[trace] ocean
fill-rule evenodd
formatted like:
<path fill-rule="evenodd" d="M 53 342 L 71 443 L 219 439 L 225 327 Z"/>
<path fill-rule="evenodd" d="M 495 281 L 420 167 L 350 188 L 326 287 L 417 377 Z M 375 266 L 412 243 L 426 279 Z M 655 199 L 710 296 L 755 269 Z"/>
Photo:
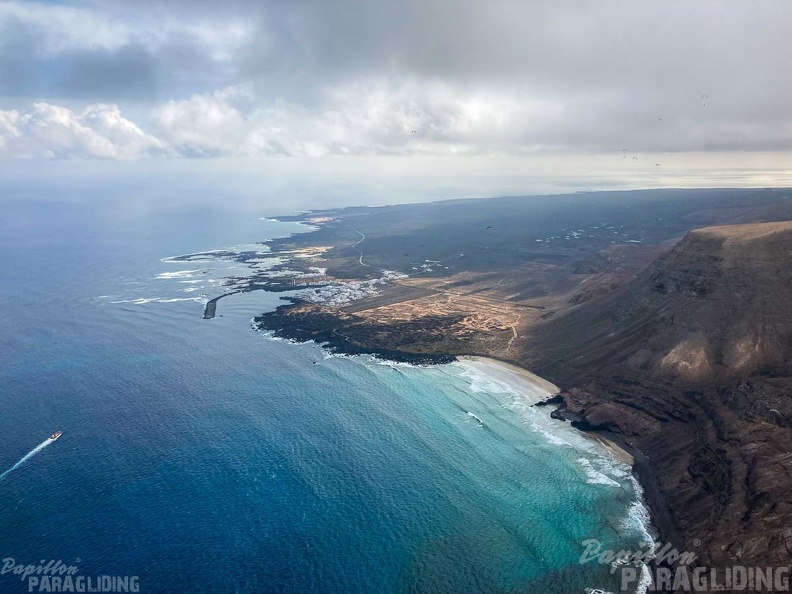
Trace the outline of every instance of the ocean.
<path fill-rule="evenodd" d="M 330 356 L 315 344 L 294 344 L 251 330 L 251 318 L 280 304 L 280 294 L 257 292 L 222 299 L 215 320 L 202 320 L 203 302 L 220 293 L 222 277 L 249 274 L 244 264 L 211 258 L 173 262 L 168 257 L 210 250 L 262 249 L 255 242 L 308 228 L 260 218 L 269 214 L 209 207 L 139 208 L 132 204 L 7 202 L 0 223 L 0 287 L 3 309 L 0 319 L 0 559 L 26 565 L 58 560 L 86 576 L 139 576 L 140 592 L 459 592 L 543 592 L 619 591 L 618 577 L 607 564 L 579 563 L 586 539 L 599 539 L 604 549 L 636 549 L 647 536 L 647 517 L 628 466 L 586 436 L 548 417 L 548 410 L 532 408 L 520 390 L 465 361 L 423 369 L 360 357 Z M 8 570 L 0 575 L 0 592 L 28 592 L 28 582 Z M 64 432 L 57 442 L 44 441 L 56 429 Z M 268 266 L 266 253 L 257 266 Z"/>

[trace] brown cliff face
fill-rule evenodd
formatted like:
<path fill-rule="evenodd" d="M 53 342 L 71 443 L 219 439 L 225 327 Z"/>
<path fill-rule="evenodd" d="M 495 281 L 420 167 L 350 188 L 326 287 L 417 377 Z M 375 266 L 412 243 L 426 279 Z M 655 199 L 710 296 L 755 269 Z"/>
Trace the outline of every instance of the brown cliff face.
<path fill-rule="evenodd" d="M 792 235 L 792 221 L 707 228 L 689 233 L 679 244 L 627 286 L 604 297 L 587 302 L 532 329 L 522 361 L 536 372 L 566 388 L 566 408 L 582 416 L 584 426 L 611 429 L 644 453 L 669 513 L 668 530 L 679 529 L 684 545 L 712 565 L 792 564 L 792 555 L 785 536 L 792 527 Z"/>

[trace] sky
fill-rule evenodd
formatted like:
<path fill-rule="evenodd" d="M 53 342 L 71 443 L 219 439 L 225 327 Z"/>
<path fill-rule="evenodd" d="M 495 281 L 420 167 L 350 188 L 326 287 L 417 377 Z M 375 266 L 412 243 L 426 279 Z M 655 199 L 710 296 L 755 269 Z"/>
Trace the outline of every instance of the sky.
<path fill-rule="evenodd" d="M 173 183 L 238 186 L 242 193 L 294 191 L 371 202 L 614 188 L 792 185 L 792 78 L 786 74 L 792 50 L 792 3 L 785 0 L 712 0 L 682 1 L 486 0 L 65 0 L 56 2 L 0 2 L 0 175 L 7 179 L 79 180 L 148 177 Z"/>

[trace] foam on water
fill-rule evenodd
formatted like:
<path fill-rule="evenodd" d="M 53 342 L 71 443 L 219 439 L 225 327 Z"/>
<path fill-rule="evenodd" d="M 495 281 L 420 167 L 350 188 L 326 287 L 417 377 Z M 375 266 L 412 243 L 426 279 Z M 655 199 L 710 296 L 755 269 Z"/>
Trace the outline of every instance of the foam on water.
<path fill-rule="evenodd" d="M 363 355 L 364 360 L 369 363 L 376 365 L 386 366 L 393 368 L 405 368 L 418 369 L 425 366 L 417 365 L 412 363 L 399 361 L 395 361 L 369 356 Z"/>
<path fill-rule="evenodd" d="M 508 395 L 512 399 L 501 405 L 507 410 L 519 415 L 523 420 L 527 428 L 541 435 L 550 443 L 556 446 L 569 448 L 584 456 L 576 460 L 582 469 L 588 484 L 598 487 L 631 490 L 635 498 L 630 504 L 622 521 L 624 529 L 639 534 L 642 542 L 650 543 L 654 541 L 650 512 L 643 501 L 643 491 L 628 464 L 616 458 L 602 445 L 575 429 L 571 429 L 567 424 L 562 425 L 550 418 L 546 411 L 532 406 L 533 402 L 515 386 L 503 381 L 490 377 L 484 372 L 465 365 L 464 370 L 458 376 L 468 382 L 472 393 L 486 393 L 496 396 Z"/>
<path fill-rule="evenodd" d="M 576 461 L 582 466 L 587 477 L 588 484 L 604 485 L 621 488 L 620 483 L 594 468 L 594 467 L 591 461 L 585 458 L 581 458 Z"/>
<path fill-rule="evenodd" d="M 640 484 L 634 475 L 630 474 L 629 478 L 634 492 L 636 496 L 636 500 L 631 504 L 625 519 L 625 526 L 636 530 L 640 532 L 642 536 L 641 542 L 645 544 L 654 543 L 656 539 L 656 532 L 651 522 L 651 515 L 643 500 L 644 491 Z"/>
<path fill-rule="evenodd" d="M 497 380 L 478 370 L 466 365 L 460 376 L 465 379 L 468 380 L 471 392 L 476 393 L 498 393 L 503 394 L 508 393 L 518 395 L 507 383 Z"/>
<path fill-rule="evenodd" d="M 139 305 L 143 305 L 151 303 L 163 303 L 186 302 L 190 301 L 205 304 L 207 300 L 206 296 L 200 297 L 178 298 L 165 298 L 159 297 L 130 299 L 109 302 L 113 304 L 120 304 L 129 303 Z"/>
<path fill-rule="evenodd" d="M 641 564 L 641 575 L 638 586 L 636 590 L 636 594 L 646 594 L 649 590 L 652 585 L 652 579 L 650 570 L 646 564 Z"/>
<path fill-rule="evenodd" d="M 206 269 L 194 269 L 190 270 L 184 270 L 169 272 L 164 272 L 159 274 L 154 278 L 161 279 L 169 279 L 190 278 L 195 276 L 199 274 L 205 274 L 209 271 Z"/>
<path fill-rule="evenodd" d="M 17 469 L 34 456 L 51 444 L 54 440 L 49 438 L 37 446 L 22 458 L 15 464 L 10 468 L 1 474 L 0 475 L 0 480 L 3 480 L 6 476 L 12 472 Z"/>
<path fill-rule="evenodd" d="M 480 426 L 483 427 L 485 426 L 484 422 L 476 415 L 469 411 L 466 414 L 466 416 L 477 421 Z"/>

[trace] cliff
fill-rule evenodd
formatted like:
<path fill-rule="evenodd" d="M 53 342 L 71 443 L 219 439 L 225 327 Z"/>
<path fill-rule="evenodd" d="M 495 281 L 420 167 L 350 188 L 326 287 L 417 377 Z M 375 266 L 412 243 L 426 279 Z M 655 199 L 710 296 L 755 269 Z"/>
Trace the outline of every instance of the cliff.
<path fill-rule="evenodd" d="M 564 388 L 564 408 L 578 418 L 580 427 L 611 430 L 644 453 L 658 490 L 655 508 L 667 508 L 666 532 L 677 533 L 683 545 L 713 565 L 789 564 L 792 559 L 789 532 L 792 504 L 792 263 L 792 221 L 704 228 L 692 232 L 627 286 L 550 318 L 530 330 L 520 357 L 524 365 Z"/>

